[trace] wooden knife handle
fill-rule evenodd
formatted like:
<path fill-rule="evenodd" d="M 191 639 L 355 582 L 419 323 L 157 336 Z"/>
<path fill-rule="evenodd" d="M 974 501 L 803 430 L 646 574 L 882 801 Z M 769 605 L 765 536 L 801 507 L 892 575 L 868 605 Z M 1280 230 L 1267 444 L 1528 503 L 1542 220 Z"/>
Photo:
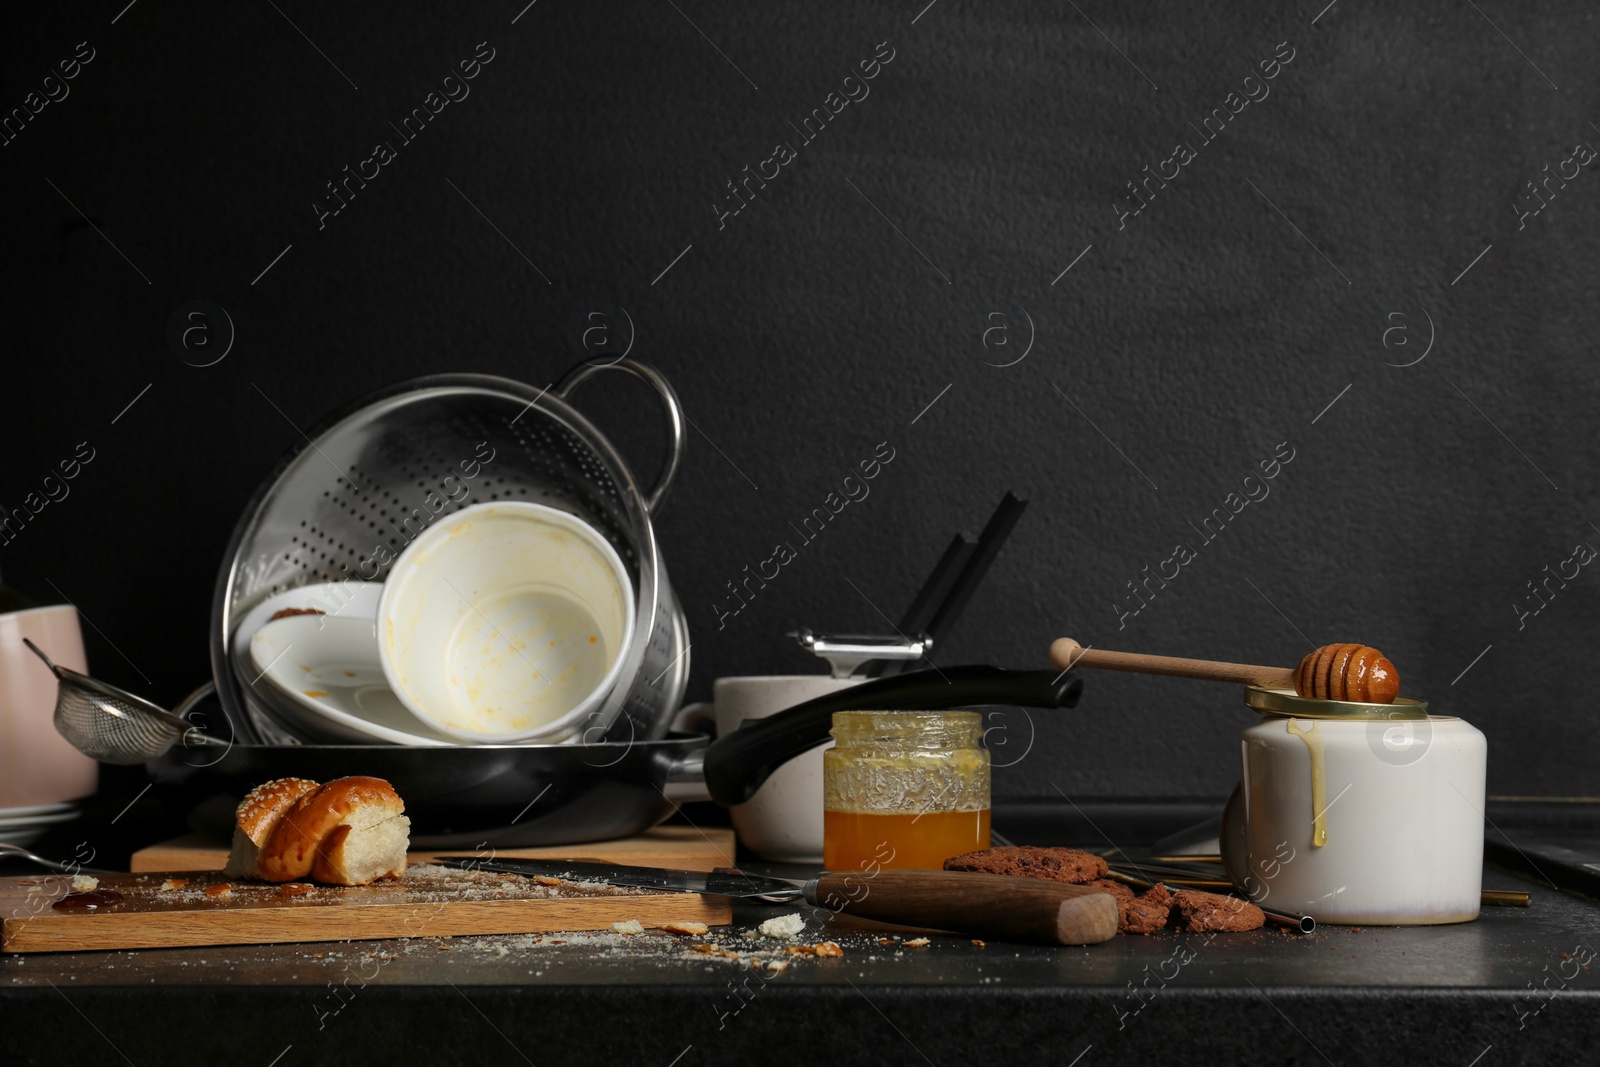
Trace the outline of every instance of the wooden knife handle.
<path fill-rule="evenodd" d="M 1114 897 L 1105 891 L 1041 879 L 947 871 L 881 869 L 876 872 L 824 873 L 816 883 L 816 904 L 837 911 L 893 923 L 953 931 L 997 940 L 1068 945 L 1099 943 L 1117 933 L 1118 911 Z"/>

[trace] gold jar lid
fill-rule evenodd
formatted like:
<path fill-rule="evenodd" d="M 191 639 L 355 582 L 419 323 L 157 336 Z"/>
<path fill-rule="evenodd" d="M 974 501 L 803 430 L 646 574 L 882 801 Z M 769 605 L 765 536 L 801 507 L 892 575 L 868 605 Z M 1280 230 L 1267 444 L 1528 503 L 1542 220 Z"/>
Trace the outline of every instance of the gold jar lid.
<path fill-rule="evenodd" d="M 1427 701 L 1401 696 L 1389 704 L 1368 703 L 1303 697 L 1289 689 L 1248 686 L 1245 692 L 1245 705 L 1266 714 L 1299 719 L 1399 720 L 1424 720 L 1429 718 Z"/>

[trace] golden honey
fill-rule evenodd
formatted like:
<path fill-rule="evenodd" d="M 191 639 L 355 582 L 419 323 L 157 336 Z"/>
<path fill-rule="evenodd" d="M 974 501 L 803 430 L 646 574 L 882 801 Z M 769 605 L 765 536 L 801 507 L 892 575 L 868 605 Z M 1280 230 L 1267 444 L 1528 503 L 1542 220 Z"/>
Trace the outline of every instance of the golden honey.
<path fill-rule="evenodd" d="M 1311 843 L 1313 847 L 1324 847 L 1328 842 L 1326 811 L 1325 737 L 1318 729 L 1318 722 L 1311 719 L 1309 727 L 1301 727 L 1297 720 L 1290 718 L 1286 727 L 1287 732 L 1301 737 L 1309 752 L 1313 818 L 1312 822 L 1313 830 Z"/>
<path fill-rule="evenodd" d="M 839 871 L 884 867 L 938 869 L 952 856 L 990 846 L 990 754 L 981 747 L 981 718 L 977 712 L 953 711 L 903 712 L 853 711 L 834 714 L 832 734 L 837 744 L 824 755 L 824 868 Z"/>
<path fill-rule="evenodd" d="M 834 871 L 861 869 L 862 860 L 889 868 L 941 869 L 945 858 L 990 847 L 990 810 L 986 808 L 975 812 L 955 811 L 916 815 L 825 811 L 824 869 Z"/>

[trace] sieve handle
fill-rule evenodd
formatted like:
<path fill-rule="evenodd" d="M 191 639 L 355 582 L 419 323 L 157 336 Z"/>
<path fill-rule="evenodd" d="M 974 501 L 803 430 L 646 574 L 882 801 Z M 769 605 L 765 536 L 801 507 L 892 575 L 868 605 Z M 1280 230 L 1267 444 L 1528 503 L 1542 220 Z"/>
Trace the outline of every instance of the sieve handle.
<path fill-rule="evenodd" d="M 573 367 L 551 390 L 559 399 L 568 400 L 580 384 L 597 373 L 607 370 L 621 370 L 651 385 L 661 397 L 667 410 L 669 440 L 667 458 L 655 485 L 645 496 L 646 509 L 653 515 L 659 509 L 678 473 L 686 446 L 686 417 L 676 392 L 664 376 L 652 366 L 630 357 L 625 357 L 610 363 L 594 363 L 586 360 Z"/>

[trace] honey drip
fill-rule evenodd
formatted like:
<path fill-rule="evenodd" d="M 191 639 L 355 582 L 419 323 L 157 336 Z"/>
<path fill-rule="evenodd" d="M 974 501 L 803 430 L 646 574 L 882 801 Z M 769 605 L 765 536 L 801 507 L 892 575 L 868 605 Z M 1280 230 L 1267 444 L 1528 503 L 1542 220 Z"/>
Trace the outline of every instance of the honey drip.
<path fill-rule="evenodd" d="M 1309 728 L 1297 728 L 1299 720 L 1290 719 L 1287 724 L 1287 731 L 1301 738 L 1307 747 L 1310 759 L 1313 816 L 1312 847 L 1323 847 L 1327 843 L 1325 763 L 1324 757 L 1325 737 L 1319 730 L 1317 721 L 1312 721 Z"/>

